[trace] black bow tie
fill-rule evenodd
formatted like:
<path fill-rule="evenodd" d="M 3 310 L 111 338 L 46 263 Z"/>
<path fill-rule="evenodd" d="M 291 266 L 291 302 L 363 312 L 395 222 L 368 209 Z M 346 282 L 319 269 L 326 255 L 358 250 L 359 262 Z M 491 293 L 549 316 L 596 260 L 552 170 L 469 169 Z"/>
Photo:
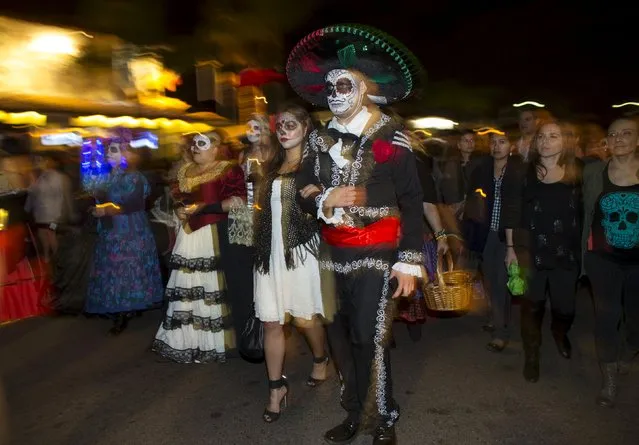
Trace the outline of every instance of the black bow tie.
<path fill-rule="evenodd" d="M 350 133 L 343 133 L 338 130 L 333 128 L 329 128 L 328 131 L 329 136 L 337 142 L 338 139 L 342 139 L 343 143 L 347 145 L 352 145 L 350 144 L 359 143 L 360 137 L 354 134 Z"/>

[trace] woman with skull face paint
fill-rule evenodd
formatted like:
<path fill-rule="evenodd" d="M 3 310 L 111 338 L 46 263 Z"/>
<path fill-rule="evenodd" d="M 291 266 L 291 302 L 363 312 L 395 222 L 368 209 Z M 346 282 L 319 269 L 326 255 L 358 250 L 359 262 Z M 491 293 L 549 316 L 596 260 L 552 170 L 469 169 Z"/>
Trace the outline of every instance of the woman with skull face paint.
<path fill-rule="evenodd" d="M 228 350 L 233 347 L 233 336 L 226 321 L 226 279 L 221 254 L 221 245 L 227 245 L 227 213 L 231 206 L 243 203 L 246 196 L 243 172 L 235 161 L 230 161 L 223 133 L 218 130 L 211 133 L 193 135 L 191 142 L 192 162 L 186 162 L 178 172 L 179 193 L 176 213 L 181 223 L 170 261 L 172 270 L 165 293 L 169 303 L 167 311 L 154 340 L 152 349 L 167 359 L 182 363 L 205 363 L 226 360 Z"/>
<path fill-rule="evenodd" d="M 526 380 L 533 383 L 538 381 L 542 325 L 547 295 L 550 299 L 552 310 L 551 331 L 560 355 L 567 359 L 571 359 L 572 347 L 567 335 L 575 317 L 576 287 L 579 273 L 581 212 L 581 166 L 575 161 L 576 141 L 568 125 L 560 122 L 552 121 L 541 125 L 534 136 L 528 169 L 522 180 L 511 184 L 504 192 L 505 198 L 502 210 L 506 229 L 506 267 L 518 262 L 528 276 L 528 288 L 521 300 L 521 332 L 525 356 L 523 375 Z"/>
<path fill-rule="evenodd" d="M 129 139 L 125 136 L 110 142 L 107 149 L 106 158 L 112 169 L 106 181 L 99 184 L 94 192 L 98 203 L 92 213 L 98 220 L 98 235 L 92 269 L 90 275 L 85 309 L 87 313 L 111 315 L 114 319 L 114 324 L 108 334 L 119 335 L 126 327 L 129 319 L 133 312 L 147 309 L 161 302 L 163 294 L 159 263 L 155 242 L 145 210 L 146 199 L 150 193 L 150 187 L 145 177 L 135 169 L 137 158 L 137 154 L 126 148 Z M 128 163 L 130 168 L 124 168 Z"/>
<path fill-rule="evenodd" d="M 269 381 L 270 399 L 262 419 L 269 424 L 279 419 L 282 402 L 286 405 L 288 385 L 283 373 L 285 347 L 284 324 L 291 320 L 304 332 L 313 354 L 313 369 L 306 383 L 309 387 L 316 387 L 325 381 L 328 365 L 328 357 L 325 352 L 325 340 L 324 327 L 320 320 L 324 313 L 321 291 L 318 259 L 319 229 L 315 218 L 302 211 L 296 199 L 297 190 L 296 175 L 302 160 L 303 151 L 302 147 L 312 127 L 308 113 L 300 106 L 289 106 L 276 116 L 276 132 L 280 147 L 269 167 L 259 193 L 254 234 L 256 251 L 255 264 L 255 315 L 264 322 L 265 336 L 264 347 Z"/>
<path fill-rule="evenodd" d="M 601 161 L 587 165 L 584 174 L 584 224 L 582 236 L 582 251 L 585 252 L 583 273 L 587 274 L 592 287 L 595 310 L 595 337 L 597 353 L 603 378 L 601 390 L 597 398 L 597 404 L 604 407 L 613 407 L 617 396 L 618 386 L 618 374 L 628 374 L 632 363 L 639 353 L 639 123 L 638 119 L 622 118 L 614 121 L 608 129 L 607 146 L 611 156 L 610 161 Z"/>

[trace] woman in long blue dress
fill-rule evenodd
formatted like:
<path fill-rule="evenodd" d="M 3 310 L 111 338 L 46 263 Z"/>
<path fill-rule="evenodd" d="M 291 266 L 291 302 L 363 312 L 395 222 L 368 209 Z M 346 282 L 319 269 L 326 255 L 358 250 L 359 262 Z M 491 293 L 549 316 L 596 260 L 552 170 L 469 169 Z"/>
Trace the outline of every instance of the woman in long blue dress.
<path fill-rule="evenodd" d="M 134 170 L 137 159 L 136 153 L 125 148 L 126 142 L 114 140 L 108 146 L 106 157 L 112 169 L 108 177 L 95 189 L 96 205 L 92 213 L 98 218 L 98 235 L 92 269 L 90 274 L 87 299 L 85 309 L 87 313 L 109 315 L 113 320 L 113 327 L 108 332 L 112 335 L 118 335 L 126 328 L 128 320 L 133 312 L 144 310 L 163 300 L 163 287 L 155 242 L 145 210 L 145 201 L 150 193 L 149 184 L 142 174 Z"/>

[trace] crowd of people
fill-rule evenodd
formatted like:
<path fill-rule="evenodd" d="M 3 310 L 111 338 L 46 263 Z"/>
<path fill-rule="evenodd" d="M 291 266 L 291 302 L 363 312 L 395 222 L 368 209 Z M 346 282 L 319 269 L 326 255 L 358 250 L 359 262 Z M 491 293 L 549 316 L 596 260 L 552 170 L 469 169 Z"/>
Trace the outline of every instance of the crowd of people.
<path fill-rule="evenodd" d="M 280 419 L 291 391 L 284 372 L 286 344 L 284 326 L 292 322 L 306 338 L 313 357 L 306 385 L 313 388 L 326 382 L 333 361 L 341 384 L 341 405 L 346 411 L 346 419 L 323 435 L 328 444 L 350 443 L 359 432 L 370 431 L 375 445 L 398 443 L 394 427 L 401 413 L 393 397 L 390 364 L 393 320 L 405 321 L 412 339 L 419 340 L 426 311 L 422 285 L 434 278 L 437 263 L 448 253 L 459 267 L 477 272 L 476 292 L 489 302 L 483 329 L 490 335 L 485 348 L 496 354 L 506 349 L 514 333 L 509 271 L 517 264 L 527 285 L 520 298 L 521 330 L 524 351 L 523 376 L 530 383 L 539 381 L 542 323 L 548 299 L 551 307 L 551 333 L 561 357 L 571 359 L 570 328 L 574 321 L 577 287 L 588 277 L 596 314 L 595 343 L 603 381 L 595 401 L 603 407 L 613 407 L 619 388 L 618 375 L 629 372 L 632 359 L 639 353 L 639 293 L 639 269 L 634 257 L 639 251 L 639 122 L 628 116 L 612 121 L 604 138 L 588 137 L 574 126 L 537 110 L 520 111 L 518 136 L 505 129 L 492 129 L 486 153 L 476 148 L 477 135 L 468 129 L 446 138 L 424 137 L 384 111 L 384 107 L 409 96 L 420 74 L 411 54 L 398 42 L 370 33 L 366 28 L 332 27 L 303 39 L 290 54 L 287 71 L 290 86 L 310 105 L 329 108 L 333 116 L 325 127 L 313 121 L 305 106 L 287 104 L 272 118 L 255 114 L 247 124 L 246 147 L 237 154 L 223 129 L 187 135 L 182 157 L 166 176 L 171 211 L 159 218 L 148 203 L 164 199 L 153 192 L 152 182 L 138 170 L 139 156 L 122 134 L 108 143 L 109 176 L 85 183 L 93 201 L 91 212 L 96 231 L 84 271 L 86 282 L 82 311 L 113 318 L 110 335 L 121 335 L 130 319 L 143 310 L 163 306 L 163 315 L 151 348 L 164 360 L 185 363 L 223 362 L 239 354 L 236 345 L 253 313 L 262 322 L 269 395 L 261 419 L 270 424 Z M 32 211 L 46 261 L 63 248 L 55 234 L 68 200 L 64 178 L 47 164 L 29 190 L 28 211 Z M 171 239 L 160 248 L 150 220 L 160 221 Z"/>

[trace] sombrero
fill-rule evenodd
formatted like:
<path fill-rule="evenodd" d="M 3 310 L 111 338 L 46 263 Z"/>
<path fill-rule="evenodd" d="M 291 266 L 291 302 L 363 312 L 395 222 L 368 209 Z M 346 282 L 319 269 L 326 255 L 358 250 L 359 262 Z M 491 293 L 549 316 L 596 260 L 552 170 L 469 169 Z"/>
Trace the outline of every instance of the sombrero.
<path fill-rule="evenodd" d="M 306 36 L 294 47 L 289 56 L 286 69 L 288 80 L 295 92 L 305 100 L 317 106 L 327 107 L 327 95 L 325 87 L 325 75 L 333 69 L 346 69 L 361 72 L 378 87 L 374 96 L 368 95 L 372 101 L 381 104 L 389 104 L 402 100 L 415 93 L 425 78 L 425 74 L 417 58 L 400 42 L 383 32 L 371 27 L 354 24 L 327 26 Z"/>

